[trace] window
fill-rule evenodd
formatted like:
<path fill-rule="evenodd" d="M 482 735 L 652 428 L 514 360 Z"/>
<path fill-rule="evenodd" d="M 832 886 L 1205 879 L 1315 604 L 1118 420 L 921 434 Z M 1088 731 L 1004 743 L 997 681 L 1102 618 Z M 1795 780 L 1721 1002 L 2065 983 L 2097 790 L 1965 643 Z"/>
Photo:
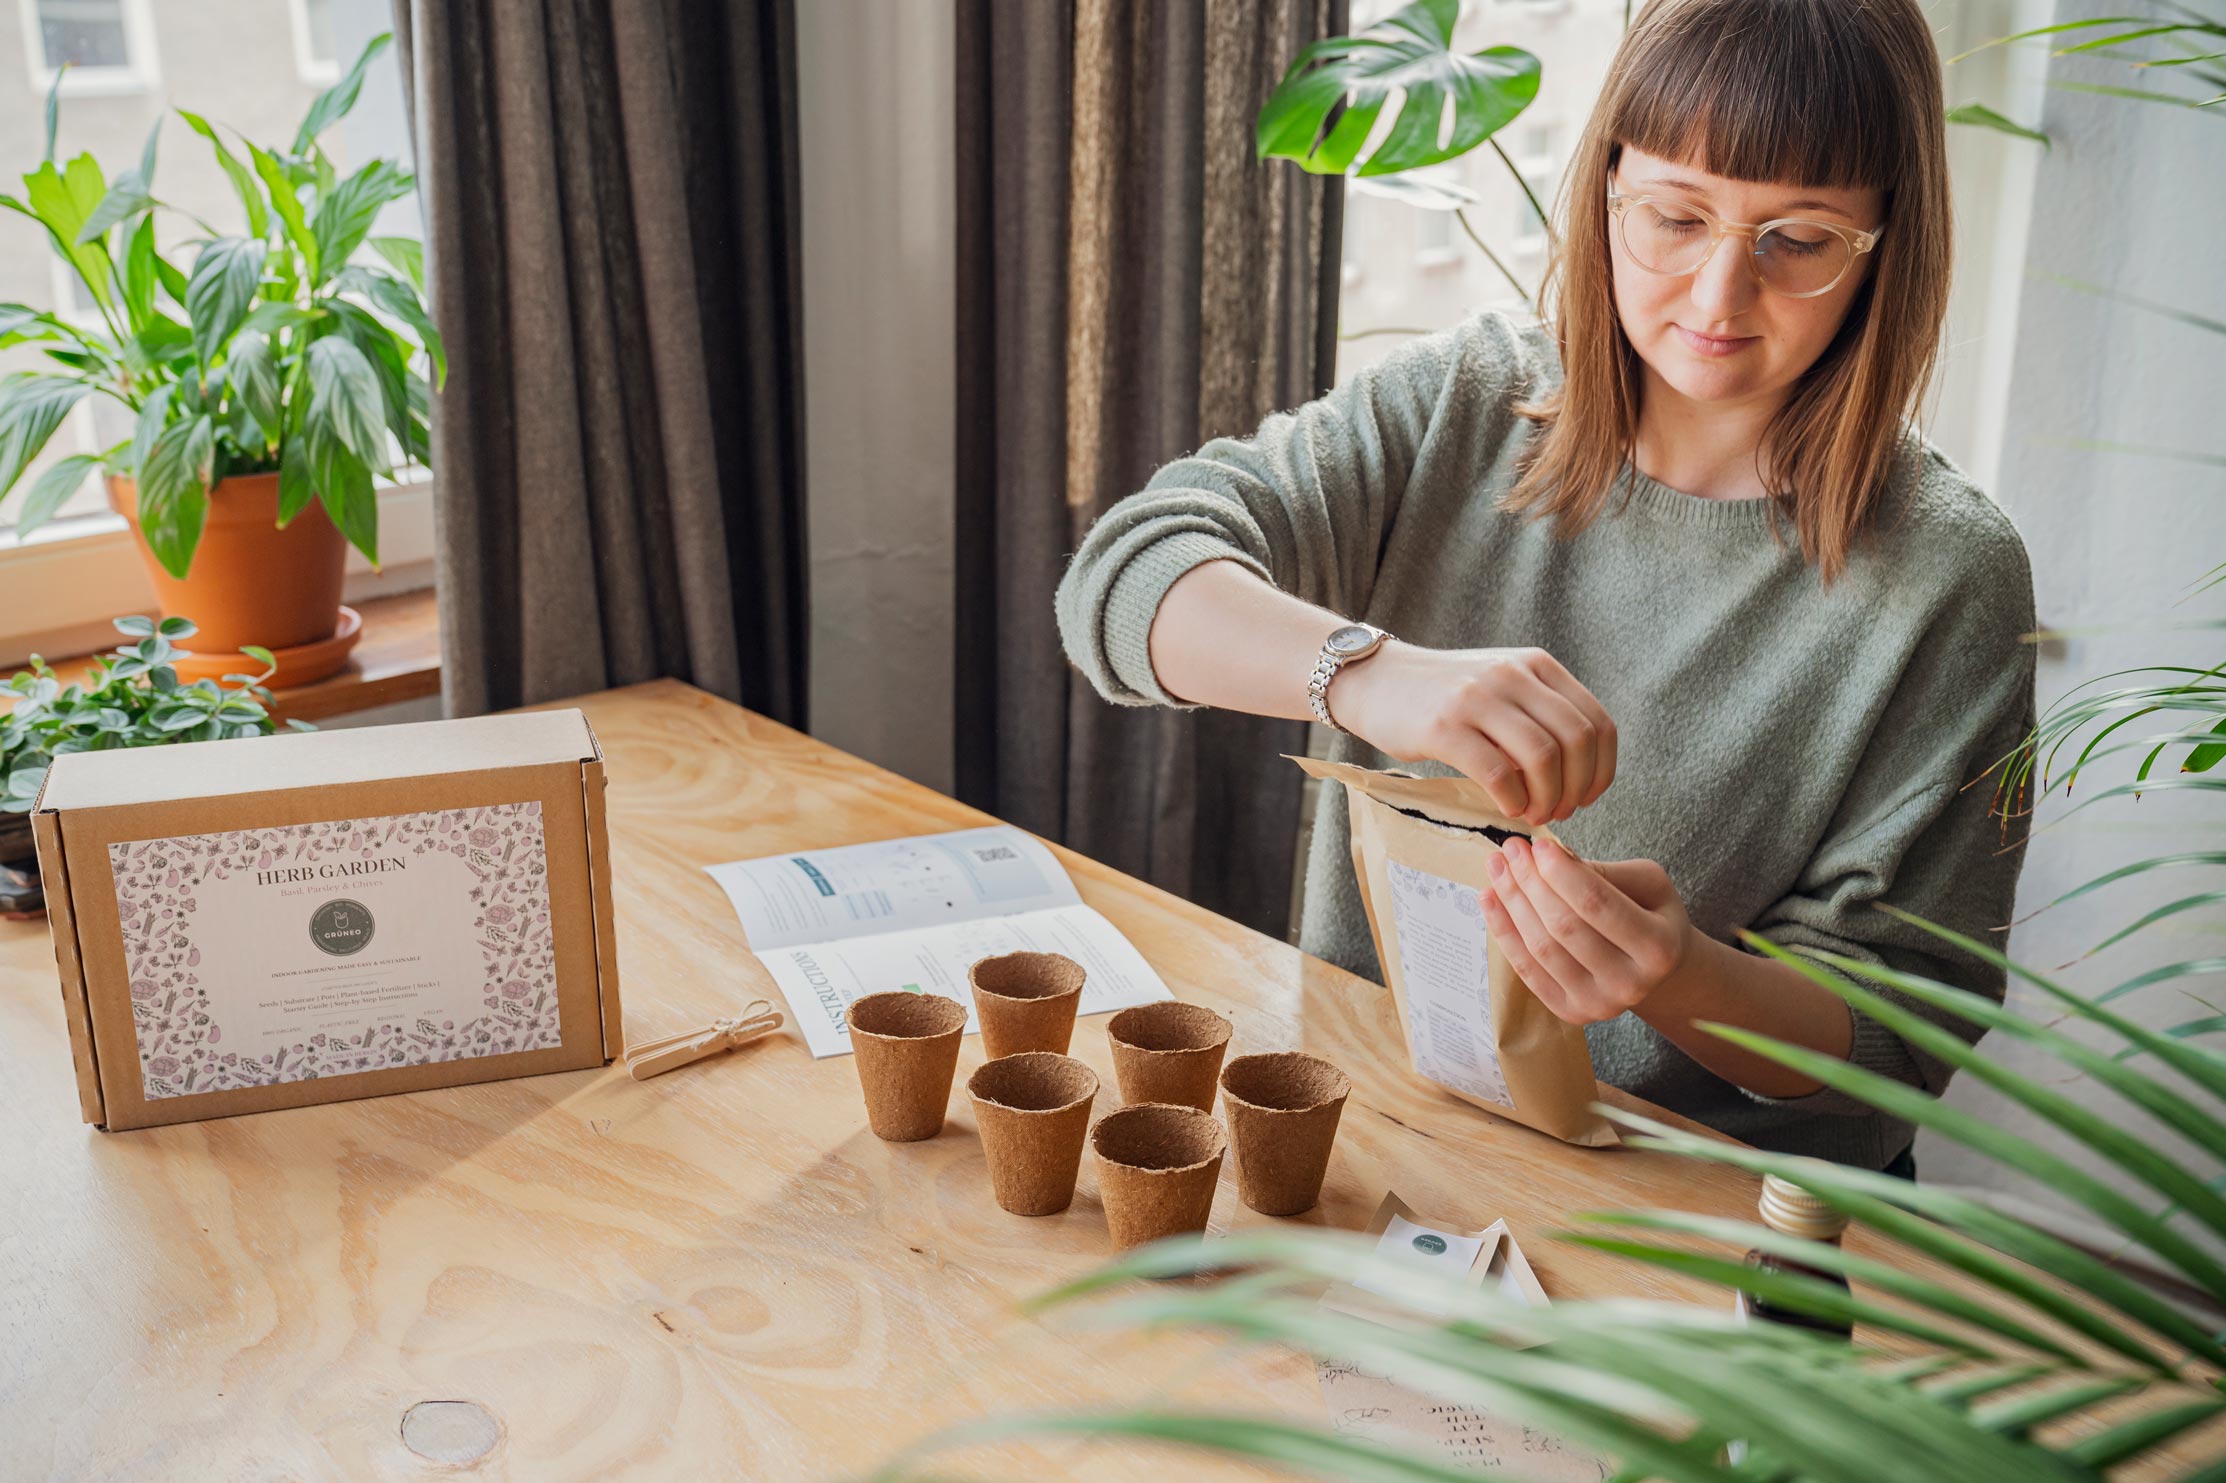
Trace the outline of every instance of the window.
<path fill-rule="evenodd" d="M 1421 266 L 1433 266 L 1456 260 L 1454 215 L 1449 210 L 1416 209 L 1415 214 L 1416 260 Z"/>
<path fill-rule="evenodd" d="M 61 92 L 67 96 L 117 95 L 150 91 L 160 80 L 155 58 L 153 29 L 147 0 L 19 0 L 32 90 L 42 96 L 62 73 Z"/>
<path fill-rule="evenodd" d="M 325 87 L 339 79 L 341 68 L 332 9 L 333 0 L 288 0 L 293 36 L 297 72 L 303 81 Z"/>
<path fill-rule="evenodd" d="M 0 537 L 12 528 L 12 509 L 21 494 L 48 466 L 71 454 L 94 452 L 102 447 L 94 417 L 105 410 L 112 419 L 122 416 L 120 408 L 95 409 L 92 397 L 77 406 L 18 483 L 19 493 L 0 509 Z M 55 253 L 47 253 L 51 294 L 49 300 L 58 316 L 74 322 L 98 324 L 98 312 L 80 278 Z M 58 510 L 51 530 L 65 535 L 79 518 L 104 514 L 107 508 L 103 486 L 99 478 L 90 476 Z M 5 369 L 17 369 L 22 363 L 8 356 Z M 128 429 L 117 428 L 111 442 L 128 434 Z"/>
<path fill-rule="evenodd" d="M 1521 123 L 1508 155 L 1515 163 L 1528 194 L 1517 191 L 1511 238 L 1517 251 L 1532 254 L 1543 253 L 1547 242 L 1546 224 L 1538 209 L 1552 210 L 1551 196 L 1561 161 L 1558 152 L 1559 130 L 1553 125 Z"/>
<path fill-rule="evenodd" d="M 89 152 L 110 177 L 133 164 L 159 120 L 156 235 L 171 263 L 189 271 L 198 237 L 243 230 L 242 209 L 205 143 L 169 110 L 181 106 L 264 143 L 287 143 L 312 100 L 375 35 L 392 28 L 392 0 L 285 0 L 292 25 L 282 24 L 278 0 L 169 0 L 157 9 L 154 0 L 16 0 L 28 64 L 0 70 L 0 128 L 15 153 L 0 164 L 7 181 L 36 164 L 45 128 L 45 96 L 63 62 L 56 155 L 63 162 Z M 102 478 L 89 477 L 45 527 L 22 539 L 11 528 L 29 484 L 66 455 L 102 450 L 132 435 L 129 411 L 106 398 L 91 397 L 74 410 L 0 507 L 0 675 L 27 649 L 69 654 L 106 639 L 108 617 L 151 607 L 151 593 L 124 523 L 109 510 Z M 21 303 L 90 324 L 100 320 L 88 293 L 34 222 L 0 211 L 0 303 Z M 321 138 L 342 171 L 378 155 L 409 162 L 411 150 L 393 49 L 374 63 L 355 109 Z M 381 493 L 384 590 L 407 590 L 413 572 L 430 570 L 431 502 L 419 470 Z M 390 204 L 373 233 L 422 236 L 414 198 Z M 0 375 L 53 368 L 36 345 L 0 346 Z M 174 56 L 175 77 L 156 78 L 153 13 Z M 351 558 L 351 590 L 361 593 L 367 573 Z"/>
<path fill-rule="evenodd" d="M 1344 221 L 1346 267 L 1339 309 L 1339 380 L 1395 349 L 1409 331 L 1448 327 L 1482 306 L 1521 304 L 1515 289 L 1449 212 L 1430 210 L 1347 184 Z M 1541 59 L 1541 89 L 1536 101 L 1497 137 L 1532 193 L 1548 211 L 1576 132 L 1568 124 L 1588 114 L 1624 32 L 1624 0 L 1466 0 L 1452 42 L 1462 53 L 1502 44 L 1521 47 Z M 1516 179 L 1488 146 L 1481 146 L 1443 168 L 1477 199 L 1464 211 L 1470 227 L 1530 293 L 1545 267 L 1546 232 Z M 1405 0 L 1352 0 L 1350 29 L 1357 33 L 1393 14 Z"/>

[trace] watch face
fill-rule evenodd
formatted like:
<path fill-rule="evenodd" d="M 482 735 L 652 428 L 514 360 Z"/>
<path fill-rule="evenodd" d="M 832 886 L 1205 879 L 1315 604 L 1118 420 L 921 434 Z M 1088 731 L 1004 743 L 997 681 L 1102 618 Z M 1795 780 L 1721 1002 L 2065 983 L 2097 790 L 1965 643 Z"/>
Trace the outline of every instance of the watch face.
<path fill-rule="evenodd" d="M 1348 625 L 1334 631 L 1327 639 L 1328 646 L 1335 652 L 1342 655 L 1349 655 L 1367 650 L 1377 641 L 1377 634 L 1369 628 L 1359 625 Z"/>

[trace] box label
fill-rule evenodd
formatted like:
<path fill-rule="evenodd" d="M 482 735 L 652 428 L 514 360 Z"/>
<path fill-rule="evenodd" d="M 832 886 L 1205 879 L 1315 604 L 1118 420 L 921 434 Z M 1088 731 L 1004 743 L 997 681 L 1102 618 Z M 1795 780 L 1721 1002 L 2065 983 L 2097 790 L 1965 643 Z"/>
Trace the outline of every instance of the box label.
<path fill-rule="evenodd" d="M 540 803 L 523 803 L 117 843 L 109 847 L 129 973 L 144 1096 L 149 1100 L 555 1047 L 562 1043 Z"/>

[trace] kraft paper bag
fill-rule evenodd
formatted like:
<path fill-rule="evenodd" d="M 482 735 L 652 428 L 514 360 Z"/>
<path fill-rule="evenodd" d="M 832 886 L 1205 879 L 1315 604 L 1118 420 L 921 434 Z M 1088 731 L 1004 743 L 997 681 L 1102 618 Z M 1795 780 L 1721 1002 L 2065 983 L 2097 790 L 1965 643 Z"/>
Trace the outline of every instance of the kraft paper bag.
<path fill-rule="evenodd" d="M 1551 829 L 1531 827 L 1498 811 L 1480 785 L 1465 777 L 1427 778 L 1292 755 L 1309 775 L 1348 789 L 1353 864 L 1384 976 L 1394 995 L 1414 1072 L 1465 1100 L 1579 1146 L 1613 1146 L 1620 1141 L 1612 1127 L 1592 1109 L 1598 1089 L 1582 1028 L 1559 1019 L 1528 989 L 1489 934 L 1476 896 L 1488 879 L 1487 862 L 1508 835 L 1553 840 Z"/>

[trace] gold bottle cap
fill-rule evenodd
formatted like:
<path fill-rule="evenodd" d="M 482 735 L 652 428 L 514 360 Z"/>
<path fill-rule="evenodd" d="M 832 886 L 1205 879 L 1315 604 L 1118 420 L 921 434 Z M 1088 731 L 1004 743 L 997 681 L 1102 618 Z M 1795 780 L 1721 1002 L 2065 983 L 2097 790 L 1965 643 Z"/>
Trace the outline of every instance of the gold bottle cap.
<path fill-rule="evenodd" d="M 1836 1240 L 1850 1223 L 1847 1215 L 1813 1193 L 1776 1175 L 1765 1175 L 1758 1211 L 1766 1225 L 1788 1235 L 1815 1240 Z"/>

